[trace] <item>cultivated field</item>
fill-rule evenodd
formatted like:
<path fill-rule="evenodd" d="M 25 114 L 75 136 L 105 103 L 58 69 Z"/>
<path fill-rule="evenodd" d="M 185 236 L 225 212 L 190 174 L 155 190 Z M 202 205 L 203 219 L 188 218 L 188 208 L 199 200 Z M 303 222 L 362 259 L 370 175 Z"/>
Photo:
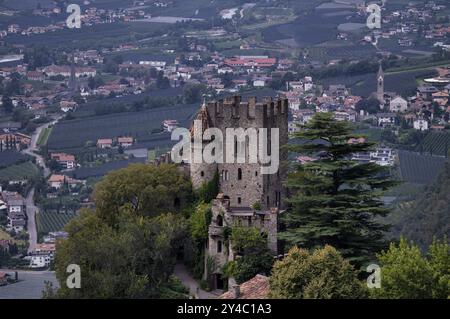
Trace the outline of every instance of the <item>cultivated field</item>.
<path fill-rule="evenodd" d="M 155 130 L 162 129 L 162 121 L 169 119 L 174 119 L 179 121 L 182 126 L 186 127 L 190 126 L 191 119 L 199 107 L 196 105 L 192 106 L 183 105 L 183 106 L 154 109 L 142 112 L 120 113 L 59 122 L 54 127 L 48 141 L 48 148 L 51 150 L 57 150 L 83 147 L 89 141 L 95 144 L 99 138 L 115 138 L 121 136 L 132 136 L 139 142 L 151 139 Z"/>
<path fill-rule="evenodd" d="M 31 162 L 26 162 L 14 165 L 1 169 L 0 170 L 0 181 L 6 181 L 21 180 L 25 179 L 30 180 L 36 179 L 39 175 L 40 171 L 36 165 Z"/>
<path fill-rule="evenodd" d="M 407 182 L 412 183 L 427 184 L 433 181 L 441 171 L 443 169 L 446 159 L 447 158 L 442 157 L 423 155 L 419 153 L 406 151 L 398 151 L 399 159 L 399 171 L 401 180 Z"/>
<path fill-rule="evenodd" d="M 46 212 L 41 212 L 36 215 L 37 228 L 38 234 L 46 234 L 50 232 L 63 230 L 64 226 L 72 219 L 77 216 L 75 213 L 68 213 Z"/>
<path fill-rule="evenodd" d="M 28 159 L 28 156 L 25 155 L 19 152 L 11 150 L 7 150 L 0 152 L 0 168 L 2 168 L 24 161 Z"/>
<path fill-rule="evenodd" d="M 437 155 L 444 156 L 448 153 L 450 146 L 450 132 L 430 132 L 424 139 L 421 144 L 417 147 L 416 151 Z"/>

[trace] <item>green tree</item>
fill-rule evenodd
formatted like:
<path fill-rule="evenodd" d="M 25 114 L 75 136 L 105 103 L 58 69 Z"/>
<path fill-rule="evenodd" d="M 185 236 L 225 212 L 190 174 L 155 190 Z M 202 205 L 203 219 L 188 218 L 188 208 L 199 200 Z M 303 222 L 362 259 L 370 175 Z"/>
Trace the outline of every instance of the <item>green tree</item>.
<path fill-rule="evenodd" d="M 167 289 L 170 289 L 170 278 L 176 259 L 176 254 L 186 234 L 186 224 L 184 219 L 181 215 L 165 214 L 154 217 L 148 217 L 136 216 L 132 211 L 122 210 L 114 225 L 107 224 L 97 212 L 86 211 L 67 225 L 66 229 L 69 235 L 68 239 L 58 243 L 58 253 L 56 257 L 56 275 L 61 287 L 57 293 L 57 297 L 62 298 L 159 298 L 162 294 L 167 295 Z M 69 264 L 76 264 L 80 266 L 81 274 L 81 289 L 69 289 L 65 284 L 68 275 L 66 269 Z"/>
<path fill-rule="evenodd" d="M 270 297 L 278 299 L 330 299 L 365 298 L 367 292 L 362 284 L 357 278 L 356 272 L 349 262 L 343 258 L 339 252 L 334 248 L 328 245 L 323 248 L 315 250 L 311 253 L 306 250 L 295 247 L 291 248 L 288 254 L 283 260 L 275 262 L 270 279 Z"/>
<path fill-rule="evenodd" d="M 201 278 L 204 272 L 205 247 L 208 240 L 208 231 L 212 216 L 211 205 L 203 202 L 200 202 L 195 208 L 189 219 L 189 231 L 190 237 L 185 246 L 185 261 L 188 265 L 195 278 Z"/>
<path fill-rule="evenodd" d="M 448 243 L 444 242 L 435 241 L 429 248 L 428 258 L 424 258 L 419 247 L 402 238 L 398 244 L 392 243 L 386 252 L 382 252 L 378 257 L 381 267 L 381 289 L 371 289 L 372 296 L 376 298 L 399 299 L 448 298 L 450 295 L 450 249 Z"/>
<path fill-rule="evenodd" d="M 5 112 L 6 113 L 10 113 L 14 110 L 14 106 L 10 97 L 6 95 L 5 94 L 2 98 L 2 106 Z"/>
<path fill-rule="evenodd" d="M 373 163 L 360 163 L 350 160 L 352 154 L 359 152 L 367 152 L 374 146 L 371 142 L 349 143 L 350 138 L 358 138 L 362 136 L 353 134 L 351 124 L 347 122 L 340 122 L 334 119 L 332 113 L 318 113 L 301 131 L 294 134 L 295 137 L 305 141 L 305 143 L 292 146 L 291 150 L 297 153 L 308 154 L 319 157 L 317 160 L 303 165 L 297 165 L 294 171 L 290 173 L 285 183 L 292 194 L 288 200 L 290 207 L 284 219 L 287 228 L 279 237 L 291 245 L 296 245 L 310 249 L 328 244 L 339 250 L 344 257 L 357 264 L 364 262 L 373 258 L 374 254 L 385 247 L 383 236 L 388 227 L 374 219 L 375 217 L 388 215 L 389 210 L 380 199 L 382 192 L 395 184 L 388 176 L 385 168 Z"/>
<path fill-rule="evenodd" d="M 159 166 L 140 164 L 135 164 L 127 167 L 127 168 L 112 172 L 103 179 L 97 186 L 94 192 L 94 196 L 97 212 L 101 216 L 108 222 L 113 223 L 115 218 L 122 209 L 128 209 L 140 216 L 154 216 L 166 212 L 181 211 L 184 205 L 191 200 L 192 192 L 191 184 L 187 177 L 180 172 L 175 165 L 164 164 Z"/>
<path fill-rule="evenodd" d="M 214 175 L 212 179 L 208 182 L 204 183 L 197 191 L 196 193 L 199 200 L 208 203 L 215 199 L 217 195 L 219 192 L 219 179 L 220 179 L 218 170 L 216 170 Z"/>
<path fill-rule="evenodd" d="M 198 204 L 194 212 L 190 217 L 190 233 L 192 238 L 196 241 L 202 243 L 206 242 L 208 238 L 208 228 L 211 222 L 212 215 L 211 208 L 211 204 L 202 203 Z"/>
<path fill-rule="evenodd" d="M 267 246 L 266 234 L 261 232 L 257 227 L 244 227 L 234 226 L 231 231 L 231 241 L 232 247 L 238 257 L 231 264 L 227 265 L 228 271 L 224 271 L 230 276 L 234 277 L 237 283 L 242 283 L 252 278 L 258 274 L 269 274 L 273 264 L 274 258 Z"/>
<path fill-rule="evenodd" d="M 191 104 L 200 102 L 202 97 L 202 95 L 206 90 L 206 89 L 205 85 L 201 84 L 188 84 L 183 87 L 183 96 L 184 100 L 187 104 Z"/>

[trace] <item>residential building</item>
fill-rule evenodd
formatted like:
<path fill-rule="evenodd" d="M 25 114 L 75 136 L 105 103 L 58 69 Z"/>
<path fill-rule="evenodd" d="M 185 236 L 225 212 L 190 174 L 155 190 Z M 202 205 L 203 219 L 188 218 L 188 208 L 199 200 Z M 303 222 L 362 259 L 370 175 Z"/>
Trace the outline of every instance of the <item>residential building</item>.
<path fill-rule="evenodd" d="M 117 141 L 120 146 L 124 148 L 125 148 L 129 147 L 133 145 L 134 141 L 133 137 L 119 137 Z"/>
<path fill-rule="evenodd" d="M 399 96 L 398 96 L 393 99 L 390 102 L 389 108 L 390 112 L 395 112 L 393 113 L 402 112 L 406 112 L 408 109 L 408 102 L 403 98 Z"/>
<path fill-rule="evenodd" d="M 72 169 L 76 168 L 76 163 L 75 156 L 71 154 L 61 153 L 51 153 L 50 155 L 51 159 L 53 159 L 57 161 L 59 165 L 60 165 L 65 169 Z"/>
<path fill-rule="evenodd" d="M 113 144 L 113 140 L 108 138 L 106 139 L 98 139 L 97 143 L 97 147 L 101 148 L 102 149 L 111 148 Z"/>
<path fill-rule="evenodd" d="M 413 128 L 417 130 L 424 131 L 428 130 L 429 129 L 429 125 L 428 121 L 422 118 L 418 119 L 416 119 L 413 123 Z"/>

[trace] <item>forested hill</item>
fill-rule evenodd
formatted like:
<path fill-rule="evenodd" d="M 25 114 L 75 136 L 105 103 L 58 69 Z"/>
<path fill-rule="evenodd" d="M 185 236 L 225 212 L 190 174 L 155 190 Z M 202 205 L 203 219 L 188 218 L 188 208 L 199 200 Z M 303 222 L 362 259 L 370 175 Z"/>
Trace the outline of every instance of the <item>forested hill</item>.
<path fill-rule="evenodd" d="M 432 242 L 433 236 L 440 238 L 450 234 L 450 162 L 447 162 L 442 173 L 438 177 L 436 181 L 428 186 L 420 197 L 418 197 L 411 209 L 410 214 L 403 214 L 402 219 L 394 228 L 394 233 L 403 235 L 407 238 L 415 242 L 423 248 L 428 246 Z"/>

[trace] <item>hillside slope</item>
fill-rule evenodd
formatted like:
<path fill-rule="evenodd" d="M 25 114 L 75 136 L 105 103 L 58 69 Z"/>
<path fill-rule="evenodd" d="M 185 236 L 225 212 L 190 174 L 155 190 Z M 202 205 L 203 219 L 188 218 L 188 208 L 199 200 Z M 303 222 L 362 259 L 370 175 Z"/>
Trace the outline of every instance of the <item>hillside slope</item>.
<path fill-rule="evenodd" d="M 409 211 L 404 211 L 401 215 L 400 219 L 393 226 L 392 232 L 395 237 L 402 235 L 409 239 L 414 241 L 422 247 L 428 246 L 432 241 L 434 236 L 441 239 L 445 235 L 449 236 L 450 232 L 450 162 L 447 162 L 442 172 L 438 177 L 436 181 L 427 186 L 423 194 L 418 197 L 412 205 L 407 206 Z"/>

